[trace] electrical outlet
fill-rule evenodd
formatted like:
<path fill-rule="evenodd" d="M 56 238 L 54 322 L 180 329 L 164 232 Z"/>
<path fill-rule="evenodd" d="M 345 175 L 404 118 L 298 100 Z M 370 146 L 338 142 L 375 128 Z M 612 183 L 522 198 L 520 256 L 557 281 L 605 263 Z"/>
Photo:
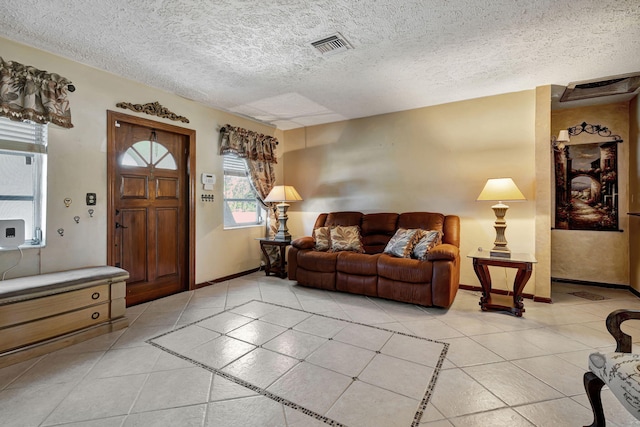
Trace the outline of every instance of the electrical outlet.
<path fill-rule="evenodd" d="M 86 193 L 86 205 L 89 206 L 95 206 L 97 201 L 96 194 L 97 193 Z"/>
<path fill-rule="evenodd" d="M 21 219 L 17 219 L 13 220 L 0 220 L 0 247 L 5 248 L 16 248 L 25 243 L 25 222 Z"/>

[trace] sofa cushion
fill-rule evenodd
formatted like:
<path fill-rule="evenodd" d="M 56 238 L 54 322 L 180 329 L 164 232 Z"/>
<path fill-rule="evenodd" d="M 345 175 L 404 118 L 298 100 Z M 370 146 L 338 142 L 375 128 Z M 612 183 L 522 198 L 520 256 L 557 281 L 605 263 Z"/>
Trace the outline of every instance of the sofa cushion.
<path fill-rule="evenodd" d="M 414 246 L 422 236 L 424 234 L 424 230 L 399 228 L 395 233 L 386 246 L 383 252 L 386 254 L 403 258 L 409 258 L 412 252 Z"/>
<path fill-rule="evenodd" d="M 341 212 L 329 213 L 326 218 L 324 225 L 333 227 L 338 226 L 360 226 L 362 220 L 363 214 L 359 212 Z"/>
<path fill-rule="evenodd" d="M 430 230 L 424 232 L 421 237 L 416 243 L 413 248 L 411 253 L 411 257 L 420 260 L 427 260 L 427 253 L 435 246 L 441 243 L 442 232 L 435 230 Z"/>
<path fill-rule="evenodd" d="M 352 252 L 340 252 L 337 259 L 336 268 L 338 272 L 367 276 L 373 276 L 377 275 L 377 262 L 380 254 L 364 254 Z"/>
<path fill-rule="evenodd" d="M 363 251 L 359 228 L 358 226 L 336 226 L 330 228 L 331 250 L 332 252 L 345 251 L 352 251 L 362 253 Z"/>
<path fill-rule="evenodd" d="M 445 219 L 444 215 L 439 213 L 421 212 L 412 212 L 408 213 L 403 213 L 399 215 L 397 227 L 402 228 L 412 229 L 416 228 L 426 230 L 437 230 L 442 231 Z"/>
<path fill-rule="evenodd" d="M 382 253 L 387 244 L 396 231 L 396 225 L 398 217 L 398 213 L 373 213 L 364 215 L 362 219 L 361 232 L 362 241 L 365 253 Z"/>
<path fill-rule="evenodd" d="M 413 283 L 430 283 L 431 281 L 433 264 L 428 261 L 423 261 L 406 258 L 398 258 L 383 254 L 378 259 L 378 275 L 394 281 Z"/>
<path fill-rule="evenodd" d="M 313 231 L 313 236 L 315 240 L 315 246 L 314 248 L 318 251 L 327 251 L 331 248 L 330 231 L 330 227 L 319 227 Z"/>
<path fill-rule="evenodd" d="M 308 251 L 298 251 L 297 263 L 299 267 L 309 271 L 324 272 L 329 272 L 334 273 L 336 268 L 337 253 L 330 252 Z"/>

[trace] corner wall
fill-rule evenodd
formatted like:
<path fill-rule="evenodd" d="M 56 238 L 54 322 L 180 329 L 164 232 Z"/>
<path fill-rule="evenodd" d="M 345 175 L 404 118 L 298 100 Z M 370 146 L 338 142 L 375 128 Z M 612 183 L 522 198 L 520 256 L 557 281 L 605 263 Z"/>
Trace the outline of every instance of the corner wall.
<path fill-rule="evenodd" d="M 610 284 L 629 285 L 629 243 L 630 239 L 629 216 L 629 166 L 630 150 L 634 142 L 630 141 L 629 126 L 629 102 L 623 102 L 614 104 L 589 106 L 571 109 L 556 110 L 552 112 L 552 135 L 558 135 L 559 130 L 569 128 L 583 123 L 603 125 L 610 129 L 612 133 L 620 136 L 623 142 L 618 144 L 618 192 L 619 228 L 622 232 L 613 231 L 551 230 L 552 252 L 551 276 L 555 278 Z M 575 137 L 571 137 L 571 144 L 605 142 L 606 138 L 582 133 Z"/>
<path fill-rule="evenodd" d="M 629 212 L 640 214 L 640 96 L 637 96 L 629 102 L 629 208 Z M 629 248 L 630 284 L 633 289 L 640 292 L 640 216 L 631 215 L 629 218 Z"/>
<path fill-rule="evenodd" d="M 309 235 L 318 213 L 342 210 L 355 210 L 365 212 L 393 212 L 428 211 L 459 215 L 461 219 L 461 284 L 480 286 L 467 254 L 477 247 L 492 248 L 495 237 L 493 225 L 495 218 L 490 202 L 476 202 L 477 197 L 488 178 L 512 177 L 528 201 L 511 203 L 506 218 L 508 227 L 505 235 L 513 252 L 549 253 L 549 248 L 536 243 L 536 233 L 549 233 L 549 229 L 537 230 L 536 217 L 537 198 L 549 197 L 549 188 L 536 186 L 537 173 L 544 174 L 544 169 L 537 172 L 536 132 L 536 91 L 531 90 L 340 122 L 284 132 L 285 183 L 296 187 L 305 201 L 293 204 L 289 210 L 289 229 L 294 236 Z M 550 294 L 548 269 L 534 269 L 534 273 L 524 292 L 547 298 Z M 513 281 L 512 269 L 500 269 L 493 274 L 495 288 L 511 289 Z M 548 132 L 544 137 L 547 154 L 549 137 Z M 543 91 L 540 96 L 547 96 L 546 101 L 550 106 L 550 97 Z M 503 270 L 508 270 L 506 279 Z"/>

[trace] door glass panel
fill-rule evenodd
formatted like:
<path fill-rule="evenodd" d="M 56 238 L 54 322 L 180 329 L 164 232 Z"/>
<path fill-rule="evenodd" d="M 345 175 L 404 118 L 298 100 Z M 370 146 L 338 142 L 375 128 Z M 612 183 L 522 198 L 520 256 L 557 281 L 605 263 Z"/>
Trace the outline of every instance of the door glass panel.
<path fill-rule="evenodd" d="M 171 155 L 166 147 L 156 141 L 140 141 L 135 143 L 129 148 L 127 149 L 122 158 L 121 163 L 122 166 L 133 166 L 144 167 L 152 165 L 160 169 L 177 170 L 177 165 L 173 156 Z"/>

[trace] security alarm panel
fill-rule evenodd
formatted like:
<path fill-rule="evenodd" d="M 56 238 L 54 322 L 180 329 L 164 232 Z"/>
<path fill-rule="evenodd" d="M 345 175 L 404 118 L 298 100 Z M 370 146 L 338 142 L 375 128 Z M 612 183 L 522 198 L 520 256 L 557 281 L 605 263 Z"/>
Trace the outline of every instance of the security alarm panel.
<path fill-rule="evenodd" d="M 24 244 L 25 240 L 25 222 L 21 219 L 12 219 L 8 220 L 0 220 L 0 248 L 16 248 Z"/>

